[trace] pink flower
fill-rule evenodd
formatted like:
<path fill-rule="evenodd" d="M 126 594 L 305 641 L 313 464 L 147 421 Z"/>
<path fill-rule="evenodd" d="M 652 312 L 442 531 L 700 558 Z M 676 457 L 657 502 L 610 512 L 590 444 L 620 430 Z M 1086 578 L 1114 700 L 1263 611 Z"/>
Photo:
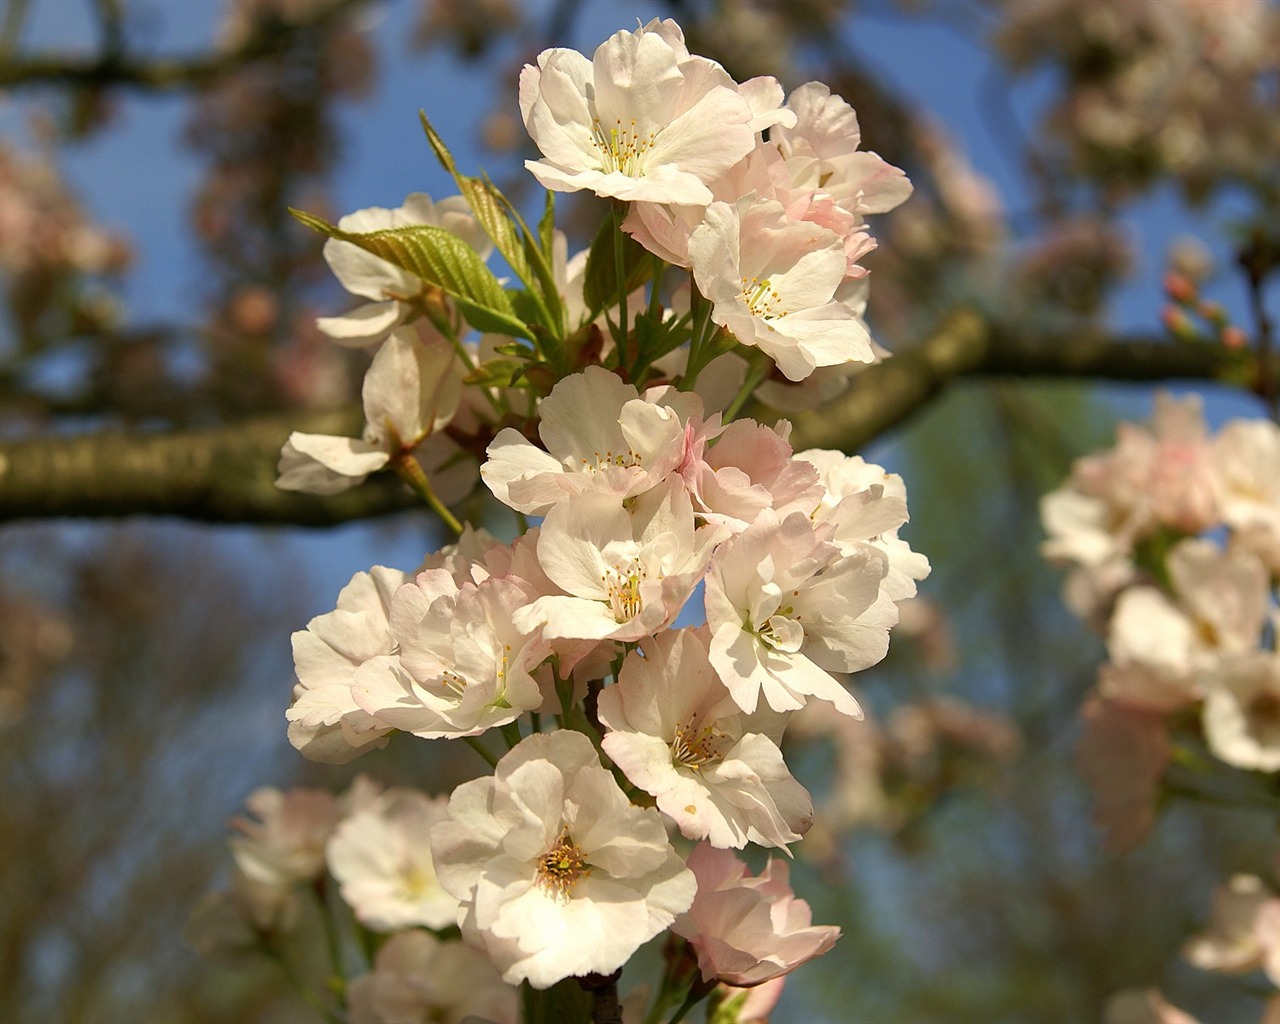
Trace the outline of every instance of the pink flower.
<path fill-rule="evenodd" d="M 687 862 L 698 880 L 698 891 L 692 906 L 675 920 L 671 930 L 692 943 L 705 981 L 717 980 L 739 987 L 756 986 L 785 974 L 830 950 L 841 932 L 836 926 L 812 926 L 809 904 L 795 897 L 789 884 L 788 864 L 771 859 L 759 877 L 748 876 L 745 865 L 729 850 L 718 850 L 704 843 L 697 846 Z"/>

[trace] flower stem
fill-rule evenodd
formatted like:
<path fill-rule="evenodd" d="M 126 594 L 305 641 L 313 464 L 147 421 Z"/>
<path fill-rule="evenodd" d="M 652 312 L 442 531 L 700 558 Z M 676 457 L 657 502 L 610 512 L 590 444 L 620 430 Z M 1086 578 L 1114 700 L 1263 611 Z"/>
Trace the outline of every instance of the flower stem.
<path fill-rule="evenodd" d="M 612 209 L 615 223 L 614 246 L 614 259 L 618 290 L 618 299 L 619 321 L 618 335 L 615 339 L 620 362 L 627 358 L 626 341 L 629 329 L 627 282 L 624 253 L 625 234 L 622 230 L 622 223 L 625 217 L 627 203 L 615 201 Z"/>
<path fill-rule="evenodd" d="M 736 396 L 725 411 L 723 419 L 726 423 L 732 421 L 750 396 L 764 379 L 768 372 L 771 362 L 761 354 L 756 354 L 752 360 L 743 383 Z"/>
<path fill-rule="evenodd" d="M 489 751 L 477 737 L 473 736 L 463 737 L 467 744 L 483 758 L 490 767 L 496 767 L 499 759 Z"/>
<path fill-rule="evenodd" d="M 433 490 L 425 472 L 409 450 L 404 450 L 394 460 L 392 464 L 395 471 L 436 513 L 440 518 L 456 535 L 463 534 L 463 526 L 447 507 L 443 504 Z"/>

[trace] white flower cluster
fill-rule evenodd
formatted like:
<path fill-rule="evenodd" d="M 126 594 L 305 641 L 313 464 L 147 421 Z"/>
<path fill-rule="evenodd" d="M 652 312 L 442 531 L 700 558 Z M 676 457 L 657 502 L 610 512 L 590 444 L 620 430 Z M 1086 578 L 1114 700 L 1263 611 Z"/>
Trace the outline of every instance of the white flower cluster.
<path fill-rule="evenodd" d="M 1070 567 L 1066 596 L 1076 611 L 1105 626 L 1109 656 L 1085 711 L 1086 729 L 1081 751 L 1083 767 L 1098 796 L 1100 817 L 1120 847 L 1140 840 L 1154 819 L 1157 785 L 1171 757 L 1170 721 L 1186 709 L 1195 709 L 1208 751 L 1231 767 L 1268 772 L 1280 771 L 1280 653 L 1276 649 L 1276 580 L 1280 573 L 1280 427 L 1268 420 L 1234 420 L 1210 437 L 1196 396 L 1179 399 L 1161 393 L 1150 429 L 1122 423 L 1115 449 L 1078 460 L 1067 485 L 1043 498 L 1042 514 L 1049 537 L 1044 546 L 1046 557 Z"/>
<path fill-rule="evenodd" d="M 398 935 L 379 950 L 371 977 L 350 987 L 353 1020 L 409 1019 L 376 1009 L 409 998 L 417 970 L 471 971 L 424 931 L 454 926 L 506 983 L 545 989 L 566 978 L 614 974 L 642 944 L 669 929 L 684 940 L 658 998 L 703 997 L 716 984 L 762 986 L 831 947 L 839 929 L 815 927 L 778 861 L 753 878 L 735 852 L 750 843 L 786 851 L 813 823 L 813 801 L 789 770 L 780 747 L 789 716 L 812 702 L 861 718 L 844 677 L 881 661 L 899 610 L 930 566 L 896 534 L 908 518 L 903 480 L 858 457 L 830 451 L 792 452 L 789 426 L 732 417 L 773 365 L 793 383 L 825 367 L 838 374 L 879 357 L 862 320 L 867 274 L 857 261 L 874 246 L 863 217 L 893 208 L 911 193 L 903 172 L 862 151 L 853 109 L 816 82 L 785 97 L 772 78 L 736 84 L 718 64 L 689 54 L 673 21 L 611 36 L 590 59 L 571 50 L 548 50 L 520 77 L 520 111 L 544 158 L 527 166 L 549 190 L 591 189 L 617 203 L 610 244 L 571 258 L 549 222 L 534 236 L 481 179 L 462 178 L 429 128 L 428 135 L 464 194 L 438 204 L 416 194 L 400 210 L 364 210 L 332 227 L 325 255 L 341 280 L 365 304 L 320 326 L 342 344 L 379 344 L 365 383 L 362 439 L 294 434 L 282 454 L 280 487 L 329 494 L 390 468 L 411 484 L 460 535 L 411 574 L 380 566 L 354 576 L 330 611 L 293 636 L 298 682 L 288 714 L 290 741 L 311 759 L 344 763 L 400 734 L 467 741 L 494 765 L 493 774 L 458 786 L 444 807 L 412 791 L 388 791 L 328 826 L 327 867 L 362 926 Z M 447 506 L 478 478 L 527 530 L 509 544 L 455 520 Z M 506 291 L 483 263 L 495 247 L 527 288 Z M 697 590 L 704 591 L 705 624 L 676 626 Z"/>

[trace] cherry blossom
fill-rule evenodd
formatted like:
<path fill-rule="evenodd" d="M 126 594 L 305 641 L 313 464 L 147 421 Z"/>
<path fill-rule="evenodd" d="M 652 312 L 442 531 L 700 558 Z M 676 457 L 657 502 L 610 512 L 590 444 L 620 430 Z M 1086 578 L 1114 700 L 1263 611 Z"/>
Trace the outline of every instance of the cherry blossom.
<path fill-rule="evenodd" d="M 880 591 L 887 569 L 887 557 L 869 546 L 847 556 L 825 539 L 829 530 L 817 530 L 804 513 L 794 513 L 781 520 L 770 510 L 764 510 L 753 525 L 717 550 L 707 582 L 705 597 L 708 625 L 711 631 L 710 660 L 741 708 L 754 713 L 761 695 L 775 711 L 797 710 L 811 697 L 828 702 L 843 714 L 862 717 L 857 701 L 830 673 L 859 671 L 883 659 L 887 649 L 889 628 L 898 620 L 895 605 Z"/>
<path fill-rule="evenodd" d="M 564 978 L 593 972 L 607 975 L 625 963 L 639 946 L 668 927 L 694 901 L 695 878 L 670 846 L 658 811 L 633 807 L 599 759 L 590 741 L 579 733 L 563 730 L 526 737 L 499 762 L 494 775 L 459 785 L 449 800 L 449 819 L 432 830 L 431 843 L 437 874 L 444 888 L 461 901 L 460 922 L 466 940 L 486 950 L 509 984 L 526 981 L 541 990 Z"/>
<path fill-rule="evenodd" d="M 852 553 L 863 545 L 870 545 L 883 552 L 888 560 L 888 570 L 882 588 L 891 600 L 898 602 L 916 596 L 916 582 L 929 576 L 930 566 L 926 557 L 912 550 L 907 542 L 898 538 L 896 531 L 908 521 L 906 487 L 900 475 L 886 472 L 883 468 L 860 457 L 833 451 L 811 449 L 796 454 L 797 461 L 811 465 L 817 470 L 823 493 L 811 517 L 817 523 L 828 523 L 835 528 L 831 540 L 846 553 Z"/>
<path fill-rule="evenodd" d="M 718 850 L 704 843 L 697 846 L 689 859 L 689 868 L 697 877 L 697 895 L 688 911 L 677 918 L 672 930 L 693 944 L 704 981 L 718 980 L 740 987 L 759 985 L 785 974 L 830 950 L 841 932 L 837 927 L 812 925 L 810 908 L 804 900 L 796 899 L 790 887 L 788 864 L 771 858 L 759 876 L 748 876 L 745 864 L 730 850 Z"/>
<path fill-rule="evenodd" d="M 1268 904 L 1276 901 L 1276 894 L 1256 875 L 1236 874 L 1215 891 L 1209 927 L 1206 931 L 1192 938 L 1183 948 L 1183 956 L 1189 962 L 1200 969 L 1228 973 L 1246 973 L 1261 967 L 1263 960 L 1263 948 L 1256 929 L 1259 913 Z"/>
<path fill-rule="evenodd" d="M 636 32 L 619 31 L 599 46 L 591 60 L 571 49 L 552 49 L 541 52 L 536 66 L 525 66 L 520 79 L 520 109 L 525 126 L 544 158 L 525 165 L 544 187 L 556 191 L 587 190 L 626 201 L 705 203 L 712 199 L 707 185 L 754 148 L 757 119 L 764 128 L 770 119 L 751 107 L 756 94 L 743 95 L 727 73 L 712 61 L 688 54 L 680 28 L 673 22 L 653 20 Z"/>
<path fill-rule="evenodd" d="M 488 448 L 489 458 L 481 468 L 481 478 L 499 500 L 529 515 L 546 515 L 560 498 L 590 491 L 630 498 L 660 483 L 679 466 L 685 454 L 685 421 L 702 414 L 698 397 L 666 387 L 648 389 L 643 396 L 604 367 L 592 366 L 559 382 L 539 407 L 539 433 L 546 450 L 536 447 L 514 428 L 502 429 Z"/>
<path fill-rule="evenodd" d="M 697 632 L 685 630 L 664 633 L 642 644 L 643 656 L 633 653 L 624 661 L 617 684 L 599 695 L 599 717 L 608 730 L 602 748 L 633 784 L 656 797 L 658 808 L 674 820 L 688 839 L 708 839 L 713 846 L 742 848 L 749 841 L 768 846 L 783 846 L 800 838 L 813 819 L 812 803 L 807 793 L 787 770 L 779 746 L 786 718 L 763 708 L 751 717 L 743 714 L 707 660 L 706 641 Z"/>
<path fill-rule="evenodd" d="M 398 655 L 373 659 L 356 672 L 352 690 L 354 699 L 367 712 L 392 727 L 426 738 L 467 737 L 516 720 L 523 712 L 540 707 L 544 697 L 532 674 L 551 651 L 541 638 L 514 626 L 512 617 L 527 606 L 534 595 L 516 579 L 491 577 L 477 584 L 465 582 L 460 586 L 446 569 L 430 569 L 395 592 L 390 613 L 391 632 L 399 644 Z"/>
<path fill-rule="evenodd" d="M 644 493 L 628 508 L 615 496 L 590 492 L 566 498 L 546 516 L 538 542 L 538 558 L 547 576 L 565 592 L 544 596 L 515 613 L 516 627 L 531 631 L 541 625 L 546 638 L 635 641 L 670 625 L 704 574 L 713 548 L 723 534 L 715 527 L 695 528 L 692 506 L 678 477 Z"/>
<path fill-rule="evenodd" d="M 430 855 L 429 834 L 432 827 L 446 817 L 446 799 L 434 799 L 411 789 L 390 789 L 341 821 L 328 840 L 325 852 L 327 865 L 340 886 L 342 897 L 360 922 L 372 930 L 390 932 L 419 924 L 440 930 L 456 922 L 458 901 L 443 890 L 436 879 Z"/>
<path fill-rule="evenodd" d="M 389 632 L 389 615 L 392 593 L 405 582 L 406 573 L 376 565 L 369 573 L 357 572 L 339 594 L 336 610 L 312 619 L 305 630 L 292 634 L 293 656 L 298 680 L 288 712 L 290 742 L 307 757 L 319 761 L 342 763 L 369 749 L 384 746 L 392 727 L 364 712 L 351 694 L 356 671 L 368 661 L 391 654 L 396 645 Z"/>
<path fill-rule="evenodd" d="M 432 453 L 437 466 L 458 450 L 454 444 L 437 433 L 452 420 L 461 396 L 461 375 L 452 347 L 441 337 L 425 329 L 421 336 L 412 329 L 396 330 L 379 349 L 365 378 L 362 392 L 366 425 L 361 439 L 293 432 L 281 452 L 277 488 L 321 494 L 334 494 L 361 483 L 370 474 L 388 466 L 401 452 L 409 451 L 430 440 L 444 448 Z M 465 495 L 475 477 L 469 477 L 460 493 L 444 493 L 441 500 L 454 500 Z"/>
<path fill-rule="evenodd" d="M 751 193 L 734 203 L 715 202 L 708 206 L 702 223 L 689 238 L 689 253 L 699 290 L 713 303 L 712 321 L 730 330 L 740 343 L 763 350 L 790 381 L 803 380 L 817 367 L 873 360 L 870 335 L 856 310 L 837 299 L 836 293 L 846 274 L 844 243 L 839 235 L 811 222 L 789 220 L 781 204 Z"/>
<path fill-rule="evenodd" d="M 394 935 L 377 951 L 372 972 L 352 980 L 347 993 L 350 1024 L 415 1024 L 429 1021 L 435 1024 L 457 1024 L 482 1019 L 494 1024 L 518 1024 L 518 991 L 503 982 L 486 955 L 460 942 L 443 941 L 428 932 L 416 929 Z"/>
<path fill-rule="evenodd" d="M 1271 772 L 1280 771 L 1280 656 L 1272 651 L 1258 651 L 1223 661 L 1205 696 L 1203 719 L 1206 739 L 1212 752 L 1223 761 L 1236 767 Z"/>

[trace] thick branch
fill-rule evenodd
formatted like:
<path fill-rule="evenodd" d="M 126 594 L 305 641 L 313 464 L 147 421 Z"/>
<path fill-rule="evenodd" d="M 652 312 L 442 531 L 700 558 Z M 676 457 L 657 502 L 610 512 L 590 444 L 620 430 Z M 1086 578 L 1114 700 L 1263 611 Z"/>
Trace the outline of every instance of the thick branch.
<path fill-rule="evenodd" d="M 106 46 L 103 53 L 86 57 L 51 54 L 26 57 L 0 56 L 0 88 L 54 85 L 84 87 L 121 86 L 160 91 L 198 87 L 254 61 L 284 51 L 299 33 L 323 26 L 368 0 L 334 0 L 330 4 L 318 6 L 307 16 L 290 22 L 275 21 L 264 24 L 240 45 L 222 52 L 181 57 L 138 57 Z"/>
<path fill-rule="evenodd" d="M 321 414 L 277 415 L 207 430 L 169 433 L 108 432 L 78 436 L 52 436 L 0 443 L 0 521 L 60 517 L 176 516 L 197 521 L 225 523 L 271 523 L 323 526 L 420 506 L 420 500 L 393 476 L 377 477 L 352 490 L 325 498 L 282 491 L 274 486 L 279 450 L 292 431 L 356 435 L 361 425 L 359 408 Z"/>
<path fill-rule="evenodd" d="M 0 521 L 75 516 L 169 515 L 210 522 L 328 525 L 414 507 L 418 501 L 398 481 L 382 475 L 343 495 L 320 497 L 282 492 L 273 487 L 279 451 L 291 430 L 354 436 L 360 429 L 360 411 L 355 408 L 327 414 L 286 414 L 201 431 L 170 433 L 108 433 L 0 442 Z M 977 313 L 965 310 L 954 314 L 921 344 L 859 374 L 848 392 L 819 413 L 797 416 L 792 441 L 797 448 L 818 447 L 855 451 L 929 402 L 952 380 L 966 376 L 1069 377 L 1150 382 L 1170 380 L 1240 380 L 1242 352 L 1213 345 L 1176 344 L 1147 339 L 1117 339 L 1093 332 L 1060 337 L 1030 337 L 994 328 Z"/>
<path fill-rule="evenodd" d="M 798 449 L 813 447 L 855 451 L 922 408 L 954 379 L 965 376 L 993 376 L 1104 379 L 1135 382 L 1188 380 L 1239 381 L 1248 353 L 1212 344 L 1175 343 L 1149 338 L 1117 338 L 1100 331 L 1081 331 L 1059 336 L 1028 335 L 993 326 L 972 309 L 957 311 L 919 345 L 859 374 L 845 393 L 818 412 L 795 416 L 792 443 Z"/>

